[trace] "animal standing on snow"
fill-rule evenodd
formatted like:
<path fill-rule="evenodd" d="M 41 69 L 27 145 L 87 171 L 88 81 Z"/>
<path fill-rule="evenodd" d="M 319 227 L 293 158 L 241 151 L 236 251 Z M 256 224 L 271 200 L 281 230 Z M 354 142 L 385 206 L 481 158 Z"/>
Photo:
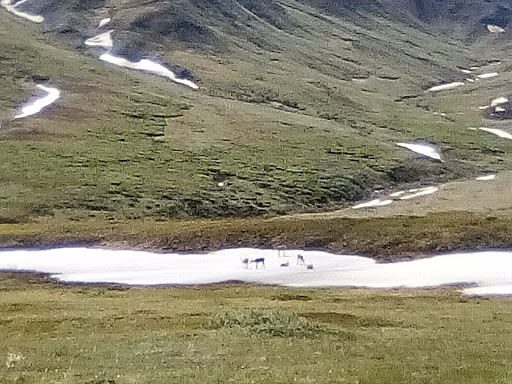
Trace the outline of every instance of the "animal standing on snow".
<path fill-rule="evenodd" d="M 303 255 L 299 254 L 297 256 L 297 265 L 305 265 L 305 261 Z"/>
<path fill-rule="evenodd" d="M 261 263 L 262 268 L 265 268 L 265 259 L 263 258 L 258 258 L 250 261 L 251 263 L 255 263 L 256 269 L 258 269 L 258 267 Z"/>
<path fill-rule="evenodd" d="M 249 259 L 247 258 L 243 258 L 245 259 L 241 259 L 243 266 L 246 269 L 248 269 L 249 263 Z"/>

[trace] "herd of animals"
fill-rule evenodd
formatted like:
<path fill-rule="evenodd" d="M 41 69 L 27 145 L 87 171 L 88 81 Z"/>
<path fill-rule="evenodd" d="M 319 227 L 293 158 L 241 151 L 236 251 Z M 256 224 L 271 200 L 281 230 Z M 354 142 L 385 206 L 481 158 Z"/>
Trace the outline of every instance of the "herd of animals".
<path fill-rule="evenodd" d="M 265 258 L 261 257 L 254 259 L 245 258 L 241 259 L 244 268 L 247 269 L 249 268 L 250 264 L 255 263 L 255 269 L 265 269 Z M 296 261 L 297 265 L 301 265 L 306 267 L 306 269 L 311 270 L 313 269 L 313 264 L 306 264 L 305 260 L 303 255 L 297 254 Z M 280 267 L 289 267 L 290 264 L 289 261 L 280 264 Z M 278 256 L 281 256 L 281 251 L 278 251 Z M 283 255 L 284 257 L 284 251 L 282 251 Z"/>

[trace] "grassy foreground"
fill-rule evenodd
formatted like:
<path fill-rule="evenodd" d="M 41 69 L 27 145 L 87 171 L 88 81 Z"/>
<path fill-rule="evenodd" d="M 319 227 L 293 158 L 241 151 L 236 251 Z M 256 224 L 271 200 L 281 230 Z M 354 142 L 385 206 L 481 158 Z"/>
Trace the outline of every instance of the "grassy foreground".
<path fill-rule="evenodd" d="M 509 299 L 474 299 L 462 297 L 453 290 L 411 291 L 311 290 L 229 285 L 194 288 L 136 288 L 68 286 L 51 283 L 41 276 L 1 274 L 0 280 L 0 331 L 2 335 L 0 377 L 1 383 L 229 383 L 454 383 L 506 383 L 511 375 L 512 325 L 509 320 L 512 312 Z"/>

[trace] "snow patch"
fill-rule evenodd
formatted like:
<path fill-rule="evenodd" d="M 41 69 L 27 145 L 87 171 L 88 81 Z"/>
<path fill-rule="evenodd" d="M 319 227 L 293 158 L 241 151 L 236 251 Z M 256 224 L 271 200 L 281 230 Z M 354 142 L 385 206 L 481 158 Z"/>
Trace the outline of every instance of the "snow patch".
<path fill-rule="evenodd" d="M 116 56 L 109 53 L 105 53 L 100 56 L 100 60 L 107 62 L 111 64 L 127 68 L 132 69 L 138 70 L 150 73 L 160 76 L 169 78 L 172 81 L 189 87 L 193 89 L 197 89 L 199 88 L 196 84 L 189 80 L 177 78 L 173 72 L 162 65 L 147 59 L 143 59 L 137 62 L 132 62 L 122 57 Z"/>
<path fill-rule="evenodd" d="M 487 29 L 492 33 L 504 33 L 505 31 L 504 29 L 500 27 L 495 25 L 489 25 L 491 24 L 487 25 Z"/>
<path fill-rule="evenodd" d="M 482 252 L 449 254 L 403 262 L 379 263 L 371 259 L 358 256 L 338 255 L 317 251 L 287 250 L 287 257 L 290 261 L 288 268 L 280 268 L 284 257 L 279 257 L 277 250 L 252 249 L 248 248 L 223 250 L 206 254 L 158 254 L 147 252 L 78 248 L 64 248 L 35 251 L 18 250 L 0 252 L 0 270 L 33 271 L 51 274 L 55 279 L 64 282 L 97 283 L 113 283 L 133 285 L 152 285 L 171 284 L 175 285 L 208 284 L 237 280 L 250 283 L 271 284 L 299 287 L 361 287 L 385 289 L 394 288 L 418 288 L 460 284 L 469 284 L 477 286 L 462 290 L 469 295 L 512 295 L 512 252 Z M 265 268 L 256 268 L 254 263 L 243 264 L 242 259 L 254 260 L 258 258 L 265 258 Z M 314 265 L 314 270 L 295 263 L 298 254 L 302 255 L 308 265 Z"/>
<path fill-rule="evenodd" d="M 45 96 L 34 101 L 23 105 L 21 109 L 21 113 L 15 116 L 15 120 L 16 119 L 27 117 L 38 113 L 58 100 L 60 97 L 61 92 L 58 89 L 44 86 L 44 85 L 39 84 L 35 87 L 47 93 Z"/>
<path fill-rule="evenodd" d="M 101 28 L 106 25 L 110 23 L 111 22 L 111 18 L 105 18 L 101 20 L 98 25 L 98 29 Z"/>
<path fill-rule="evenodd" d="M 427 157 L 429 157 L 436 160 L 443 161 L 440 153 L 439 149 L 432 145 L 425 144 L 403 143 L 397 143 L 398 146 L 406 148 L 412 151 Z"/>
<path fill-rule="evenodd" d="M 85 40 L 85 45 L 90 46 L 97 46 L 109 49 L 113 48 L 112 32 L 113 34 L 114 30 L 110 30 L 108 31 L 100 34 L 94 37 Z"/>
<path fill-rule="evenodd" d="M 481 127 L 479 129 L 493 134 L 498 136 L 499 137 L 512 140 L 512 134 L 509 133 L 505 131 L 498 129 Z"/>
<path fill-rule="evenodd" d="M 451 82 L 453 83 L 444 84 L 432 87 L 426 90 L 426 92 L 436 92 L 454 89 L 458 87 L 463 86 L 466 84 L 462 82 Z"/>
<path fill-rule="evenodd" d="M 497 98 L 492 100 L 491 102 L 491 106 L 494 107 L 499 105 L 502 104 L 508 103 L 510 101 L 507 98 L 503 97 L 499 97 Z"/>
<path fill-rule="evenodd" d="M 32 22 L 37 23 L 41 23 L 45 20 L 43 16 L 39 15 L 34 15 L 18 10 L 17 7 L 21 5 L 28 0 L 23 0 L 16 2 L 13 0 L 0 0 L 0 5 L 6 9 L 9 12 L 15 15 L 26 19 Z"/>
<path fill-rule="evenodd" d="M 417 189 L 412 189 L 407 192 L 411 193 L 412 194 L 405 195 L 400 197 L 400 200 L 407 200 L 421 196 L 432 194 L 438 191 L 440 189 L 437 187 L 425 187 L 427 188 Z"/>
<path fill-rule="evenodd" d="M 495 72 L 491 72 L 489 73 L 485 73 L 478 75 L 477 74 L 477 78 L 482 79 L 486 79 L 493 78 L 499 76 L 499 73 Z"/>
<path fill-rule="evenodd" d="M 386 200 L 376 199 L 368 202 L 362 203 L 361 203 L 352 207 L 353 209 L 370 208 L 385 206 L 390 204 L 394 201 L 392 200 Z"/>
<path fill-rule="evenodd" d="M 494 174 L 490 175 L 482 176 L 476 178 L 476 180 L 481 181 L 488 181 L 496 179 L 496 175 Z"/>

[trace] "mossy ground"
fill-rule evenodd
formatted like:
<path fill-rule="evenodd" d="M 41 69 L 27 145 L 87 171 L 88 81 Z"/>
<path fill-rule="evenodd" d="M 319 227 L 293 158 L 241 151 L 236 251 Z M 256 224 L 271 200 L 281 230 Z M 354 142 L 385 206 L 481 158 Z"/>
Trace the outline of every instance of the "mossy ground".
<path fill-rule="evenodd" d="M 0 330 L 2 335 L 0 377 L 1 383 L 167 383 L 171 382 L 192 383 L 288 383 L 292 382 L 341 383 L 449 383 L 453 382 L 486 383 L 506 382 L 510 374 L 511 334 L 509 299 L 475 299 L 462 297 L 452 290 L 408 291 L 314 290 L 226 285 L 197 288 L 151 288 L 91 287 L 59 285 L 34 275 L 2 274 L 0 280 Z"/>

